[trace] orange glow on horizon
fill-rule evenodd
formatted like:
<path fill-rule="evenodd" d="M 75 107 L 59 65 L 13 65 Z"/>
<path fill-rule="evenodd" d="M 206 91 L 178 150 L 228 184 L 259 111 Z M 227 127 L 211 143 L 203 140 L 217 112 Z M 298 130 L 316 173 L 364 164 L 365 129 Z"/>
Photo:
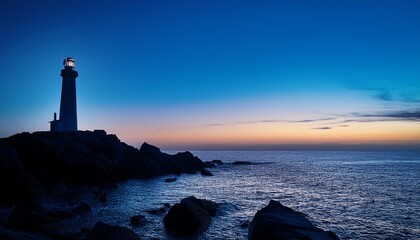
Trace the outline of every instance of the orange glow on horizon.
<path fill-rule="evenodd" d="M 229 125 L 202 127 L 157 129 L 151 128 L 142 128 L 135 131 L 126 129 L 117 134 L 121 139 L 129 143 L 135 143 L 137 148 L 143 141 L 160 146 L 183 145 L 213 145 L 228 144 L 239 145 L 254 144 L 258 145 L 271 144 L 325 144 L 329 143 L 346 144 L 413 144 L 420 143 L 420 124 L 411 122 L 370 122 L 368 123 L 352 123 L 345 127 L 334 126 L 329 129 L 315 129 L 320 127 L 319 124 L 285 123 L 260 123 Z"/>

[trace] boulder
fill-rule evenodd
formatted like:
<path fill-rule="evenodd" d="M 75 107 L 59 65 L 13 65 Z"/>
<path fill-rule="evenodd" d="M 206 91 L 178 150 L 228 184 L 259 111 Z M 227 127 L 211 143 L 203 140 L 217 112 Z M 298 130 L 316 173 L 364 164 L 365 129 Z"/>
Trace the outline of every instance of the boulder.
<path fill-rule="evenodd" d="M 203 168 L 201 171 L 201 175 L 206 176 L 213 176 L 213 174 L 207 169 Z"/>
<path fill-rule="evenodd" d="M 190 236 L 200 232 L 207 229 L 211 222 L 211 217 L 215 215 L 217 207 L 217 203 L 210 201 L 196 198 L 192 196 L 181 200 L 181 202 L 176 204 L 171 207 L 168 213 L 164 218 L 164 223 L 165 227 L 174 233 L 178 235 L 185 236 Z"/>
<path fill-rule="evenodd" d="M 130 223 L 134 226 L 140 226 L 145 224 L 146 220 L 145 216 L 141 215 L 135 215 L 130 218 Z"/>
<path fill-rule="evenodd" d="M 165 206 L 160 208 L 154 209 L 145 210 L 147 211 L 145 212 L 155 215 L 157 215 L 165 213 L 167 209 L 166 208 Z"/>
<path fill-rule="evenodd" d="M 119 226 L 112 226 L 102 222 L 97 222 L 94 226 L 92 230 L 86 234 L 86 239 L 84 240 L 140 240 L 140 237 L 132 230 L 128 228 Z"/>
<path fill-rule="evenodd" d="M 248 231 L 249 231 L 248 240 L 268 240 L 291 239 L 305 239 L 328 240 L 337 240 L 338 238 L 335 234 L 323 230 L 314 226 L 303 214 L 292 209 L 284 206 L 279 202 L 271 200 L 267 207 L 265 207 L 258 211 L 251 222 Z"/>
<path fill-rule="evenodd" d="M 224 164 L 222 160 L 212 160 L 211 163 L 215 164 L 220 165 Z"/>

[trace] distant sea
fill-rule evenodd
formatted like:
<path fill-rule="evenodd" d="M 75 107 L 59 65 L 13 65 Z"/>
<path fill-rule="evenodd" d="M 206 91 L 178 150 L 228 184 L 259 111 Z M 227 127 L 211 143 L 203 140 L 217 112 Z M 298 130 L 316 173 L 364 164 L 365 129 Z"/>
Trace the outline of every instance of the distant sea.
<path fill-rule="evenodd" d="M 167 176 L 146 180 L 132 180 L 119 184 L 118 188 L 107 190 L 108 199 L 106 203 L 100 203 L 93 199 L 91 190 L 83 189 L 64 200 L 51 199 L 50 204 L 71 207 L 82 201 L 92 205 L 92 211 L 79 218 L 71 219 L 59 226 L 70 230 L 91 227 L 100 220 L 110 224 L 132 227 L 129 220 L 131 216 L 139 214 L 146 216 L 147 220 L 146 225 L 132 228 L 144 239 L 179 239 L 166 232 L 163 226 L 163 218 L 165 214 L 157 215 L 148 214 L 145 210 L 162 207 L 164 203 L 174 204 L 191 195 L 220 203 L 220 207 L 208 230 L 198 235 L 195 239 L 247 239 L 248 229 L 239 227 L 242 222 L 251 221 L 256 211 L 267 205 L 271 198 L 277 200 L 284 205 L 304 213 L 317 226 L 325 230 L 331 230 L 338 234 L 341 239 L 420 239 L 420 151 L 368 151 L 364 152 L 358 151 L 194 151 L 193 154 L 205 161 L 220 159 L 226 164 L 209 169 L 214 173 L 212 177 L 184 174 L 180 176 Z M 254 165 L 232 165 L 232 161 L 252 161 Z M 177 181 L 170 183 L 163 182 L 167 177 L 178 177 Z"/>

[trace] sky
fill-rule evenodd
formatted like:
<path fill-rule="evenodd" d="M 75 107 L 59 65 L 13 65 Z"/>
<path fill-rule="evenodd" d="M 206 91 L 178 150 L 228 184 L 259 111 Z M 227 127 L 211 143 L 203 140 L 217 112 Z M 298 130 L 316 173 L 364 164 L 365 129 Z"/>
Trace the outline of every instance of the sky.
<path fill-rule="evenodd" d="M 195 0 L 188 1 L 156 0 L 147 1 L 51 0 L 0 0 L 0 138 L 23 132 L 47 131 L 54 112 L 59 112 L 61 85 L 60 71 L 63 59 L 70 56 L 76 59 L 78 125 L 80 130 L 103 129 L 136 148 L 146 141 L 164 149 L 194 150 L 226 149 L 420 149 L 420 0 L 357 0 L 327 1 L 279 0 L 275 1 Z"/>

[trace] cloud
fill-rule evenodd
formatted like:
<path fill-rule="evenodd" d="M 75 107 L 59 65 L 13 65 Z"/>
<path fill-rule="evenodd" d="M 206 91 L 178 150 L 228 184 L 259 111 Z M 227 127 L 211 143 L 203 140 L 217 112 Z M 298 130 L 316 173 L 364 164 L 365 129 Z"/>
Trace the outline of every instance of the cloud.
<path fill-rule="evenodd" d="M 311 129 L 318 130 L 328 130 L 333 128 L 331 127 L 316 127 Z"/>
<path fill-rule="evenodd" d="M 397 91 L 393 90 L 392 92 L 391 90 L 384 88 L 360 88 L 354 87 L 356 88 L 350 88 L 348 89 L 363 91 L 371 92 L 373 98 L 377 99 L 378 100 L 392 102 L 413 103 L 420 103 L 420 96 L 418 92 L 419 89 L 412 89 L 409 91 L 403 91 L 405 90 Z"/>
<path fill-rule="evenodd" d="M 272 119 L 266 119 L 250 121 L 227 122 L 225 123 L 209 123 L 191 126 L 176 126 L 172 127 L 156 128 L 157 130 L 178 129 L 184 129 L 192 127 L 192 128 L 197 127 L 214 127 L 232 125 L 242 125 L 246 124 L 263 123 L 305 123 L 316 122 L 334 120 L 337 118 L 328 117 L 330 118 L 309 119 L 297 120 Z"/>
<path fill-rule="evenodd" d="M 369 114 L 353 113 L 353 115 L 354 115 L 361 118 L 374 118 L 371 120 L 380 121 L 388 121 L 392 120 L 405 121 L 420 121 L 420 108 L 419 110 L 411 111 L 399 111 L 383 113 L 375 114 Z"/>
<path fill-rule="evenodd" d="M 394 99 L 390 92 L 385 90 L 373 96 L 377 99 L 385 101 L 394 101 Z"/>

